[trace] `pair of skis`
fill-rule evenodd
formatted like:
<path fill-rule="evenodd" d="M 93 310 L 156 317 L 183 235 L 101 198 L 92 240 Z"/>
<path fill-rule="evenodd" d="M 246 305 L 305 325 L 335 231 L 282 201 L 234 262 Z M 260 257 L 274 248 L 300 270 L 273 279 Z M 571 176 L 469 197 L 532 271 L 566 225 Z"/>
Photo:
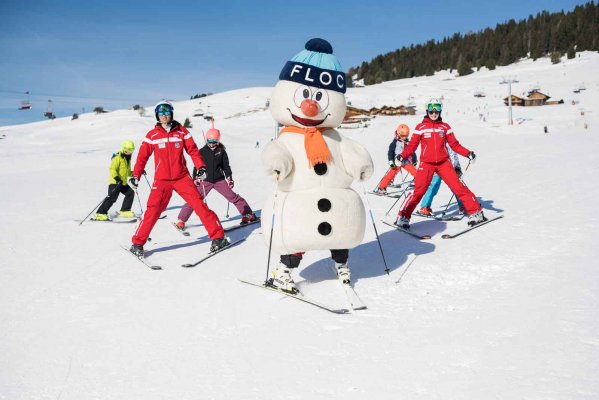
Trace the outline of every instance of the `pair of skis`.
<path fill-rule="evenodd" d="M 451 215 L 446 215 L 441 213 L 437 213 L 430 215 L 422 214 L 416 211 L 414 214 L 420 217 L 437 220 L 440 221 L 458 221 L 464 218 L 465 214 L 461 213 L 459 213 Z"/>
<path fill-rule="evenodd" d="M 350 308 L 340 308 L 328 305 L 314 299 L 305 296 L 300 292 L 296 293 L 292 293 L 282 290 L 267 283 L 266 282 L 258 283 L 242 279 L 238 279 L 243 283 L 258 287 L 281 294 L 312 305 L 318 308 L 337 314 L 347 314 L 353 311 L 364 310 L 368 308 L 362 301 L 350 283 L 340 283 L 343 289 Z M 334 265 L 330 266 L 335 275 L 337 275 Z"/>
<path fill-rule="evenodd" d="M 459 231 L 452 234 L 443 234 L 441 237 L 444 239 L 452 239 L 470 231 L 497 220 L 504 217 L 503 213 L 502 214 L 489 218 L 475 225 L 467 227 Z M 408 229 L 405 229 L 390 222 L 385 220 L 381 220 L 383 223 L 407 234 L 422 240 L 426 240 L 431 239 L 431 236 L 427 234 L 420 234 L 412 231 Z"/>
<path fill-rule="evenodd" d="M 193 263 L 182 264 L 181 267 L 188 268 L 195 267 L 214 256 L 224 251 L 236 246 L 246 240 L 246 237 L 238 240 L 231 242 L 226 246 L 214 251 L 209 252 L 207 255 L 201 258 L 197 261 Z M 132 253 L 128 247 L 121 245 L 121 249 L 122 248 L 134 257 L 139 261 L 149 268 L 153 270 L 160 270 L 164 269 L 161 266 L 153 264 L 147 259 L 144 257 L 139 257 Z"/>
<path fill-rule="evenodd" d="M 259 218 L 258 217 L 255 221 L 249 222 L 245 224 L 240 224 L 236 225 L 226 228 L 224 228 L 224 232 L 226 233 L 242 228 L 261 222 Z M 171 222 L 171 224 L 177 231 L 183 235 L 183 236 L 188 237 L 190 236 L 190 232 L 177 226 L 175 222 Z"/>

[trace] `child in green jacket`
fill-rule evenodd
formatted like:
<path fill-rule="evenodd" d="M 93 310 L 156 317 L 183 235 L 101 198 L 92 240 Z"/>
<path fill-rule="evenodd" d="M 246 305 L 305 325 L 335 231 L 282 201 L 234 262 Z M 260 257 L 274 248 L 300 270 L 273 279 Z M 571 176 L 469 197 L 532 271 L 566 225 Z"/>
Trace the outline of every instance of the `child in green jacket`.
<path fill-rule="evenodd" d="M 111 219 L 107 215 L 109 209 L 116 201 L 120 193 L 124 194 L 125 198 L 118 216 L 125 218 L 134 218 L 135 214 L 131 210 L 132 205 L 134 198 L 134 190 L 127 185 L 128 178 L 132 175 L 131 166 L 131 157 L 135 147 L 134 143 L 130 140 L 125 140 L 121 146 L 121 151 L 113 155 L 109 169 L 109 180 L 108 195 L 97 211 L 95 218 L 98 221 L 107 221 Z"/>

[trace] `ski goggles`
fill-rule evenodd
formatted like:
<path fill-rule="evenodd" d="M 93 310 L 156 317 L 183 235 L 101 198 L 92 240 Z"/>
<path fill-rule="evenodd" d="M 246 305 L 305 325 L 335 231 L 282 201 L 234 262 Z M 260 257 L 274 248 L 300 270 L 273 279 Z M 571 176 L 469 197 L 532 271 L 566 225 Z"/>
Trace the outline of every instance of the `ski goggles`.
<path fill-rule="evenodd" d="M 161 104 L 156 107 L 155 112 L 159 114 L 160 115 L 171 115 L 173 111 L 173 108 L 168 104 Z"/>
<path fill-rule="evenodd" d="M 217 144 L 218 142 L 218 140 L 210 139 L 208 139 L 207 142 L 209 144 Z"/>
<path fill-rule="evenodd" d="M 432 104 L 428 104 L 427 109 L 428 112 L 436 112 L 440 113 L 442 110 L 442 105 L 437 103 L 430 103 Z"/>

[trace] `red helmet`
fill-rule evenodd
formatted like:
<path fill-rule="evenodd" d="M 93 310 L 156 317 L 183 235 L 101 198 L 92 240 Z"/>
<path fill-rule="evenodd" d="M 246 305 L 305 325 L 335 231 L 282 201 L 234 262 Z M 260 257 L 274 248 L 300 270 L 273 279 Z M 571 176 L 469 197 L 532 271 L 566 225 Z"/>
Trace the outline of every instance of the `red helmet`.
<path fill-rule="evenodd" d="M 215 128 L 211 128 L 207 130 L 205 136 L 206 136 L 206 140 L 214 140 L 219 142 L 220 140 L 221 134 L 219 130 Z"/>
<path fill-rule="evenodd" d="M 410 132 L 410 128 L 405 124 L 401 124 L 396 128 L 395 132 L 395 136 L 399 138 L 405 138 L 409 137 Z"/>

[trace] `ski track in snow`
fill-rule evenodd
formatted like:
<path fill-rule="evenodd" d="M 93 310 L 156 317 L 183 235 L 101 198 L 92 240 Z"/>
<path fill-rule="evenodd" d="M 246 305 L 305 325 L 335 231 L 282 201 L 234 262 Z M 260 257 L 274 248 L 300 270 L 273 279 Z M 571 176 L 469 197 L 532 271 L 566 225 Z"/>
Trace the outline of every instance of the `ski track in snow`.
<path fill-rule="evenodd" d="M 587 53 L 554 66 L 548 59 L 531 60 L 455 79 L 449 72 L 348 90 L 347 97 L 357 107 L 406 104 L 412 94 L 420 111 L 426 97 L 444 95 L 444 118 L 453 128 L 460 142 L 479 156 L 462 177 L 489 212 L 504 212 L 506 217 L 449 241 L 440 237 L 465 225 L 466 221 L 444 222 L 412 217 L 413 228 L 433 235 L 432 240 L 417 240 L 378 222 L 395 199 L 369 197 L 390 273 L 387 277 L 369 217 L 364 242 L 349 252 L 353 284 L 369 309 L 346 315 L 333 315 L 303 303 L 239 283 L 238 277 L 264 280 L 268 251 L 257 225 L 230 232 L 231 239 L 247 238 L 246 242 L 188 270 L 180 267 L 183 263 L 194 262 L 208 252 L 209 242 L 195 215 L 190 220 L 190 238 L 183 238 L 168 223 L 176 218 L 183 200 L 174 193 L 165 220 L 158 221 L 146 246 L 151 261 L 165 269 L 153 272 L 122 252 L 118 244 L 129 244 L 135 224 L 77 224 L 106 194 L 108 160 L 125 138 L 139 143 L 154 122 L 126 109 L 101 115 L 83 114 L 75 121 L 65 118 L 25 125 L 0 127 L 6 138 L 0 142 L 0 346 L 0 399 L 17 399 L 395 399 L 599 399 L 599 350 L 597 237 L 599 224 L 594 201 L 599 197 L 598 177 L 599 119 L 594 109 L 599 102 L 599 54 Z M 262 172 L 259 155 L 275 131 L 275 121 L 263 108 L 272 88 L 249 88 L 204 97 L 201 102 L 215 115 L 230 157 L 237 190 L 258 211 L 274 186 Z M 329 252 L 309 252 L 294 276 L 305 295 L 348 308 L 344 293 L 328 267 Z M 406 117 L 376 117 L 367 128 L 339 131 L 363 143 L 374 156 L 376 174 L 364 185 L 369 191 L 387 170 L 386 153 L 394 128 L 401 122 L 413 128 L 422 115 Z M 537 82 L 554 99 L 564 98 L 564 105 L 514 109 L 514 118 L 525 122 L 507 127 L 506 86 L 498 83 L 506 75 L 517 75 L 520 82 L 512 86 L 516 96 Z M 209 123 L 191 116 L 198 103 L 194 100 L 174 104 L 178 121 L 190 116 L 198 145 Z M 210 194 L 207 202 L 223 220 L 227 202 L 216 194 Z M 443 208 L 451 195 L 443 184 L 432 208 Z M 144 180 L 138 189 L 145 209 L 149 189 Z M 584 80 L 587 90 L 575 95 L 571 90 Z M 474 88 L 485 90 L 487 98 L 473 98 Z M 478 119 L 479 110 L 489 111 L 486 123 Z M 274 268 L 279 257 L 273 254 L 269 268 Z M 121 206 L 122 195 L 112 210 Z"/>

